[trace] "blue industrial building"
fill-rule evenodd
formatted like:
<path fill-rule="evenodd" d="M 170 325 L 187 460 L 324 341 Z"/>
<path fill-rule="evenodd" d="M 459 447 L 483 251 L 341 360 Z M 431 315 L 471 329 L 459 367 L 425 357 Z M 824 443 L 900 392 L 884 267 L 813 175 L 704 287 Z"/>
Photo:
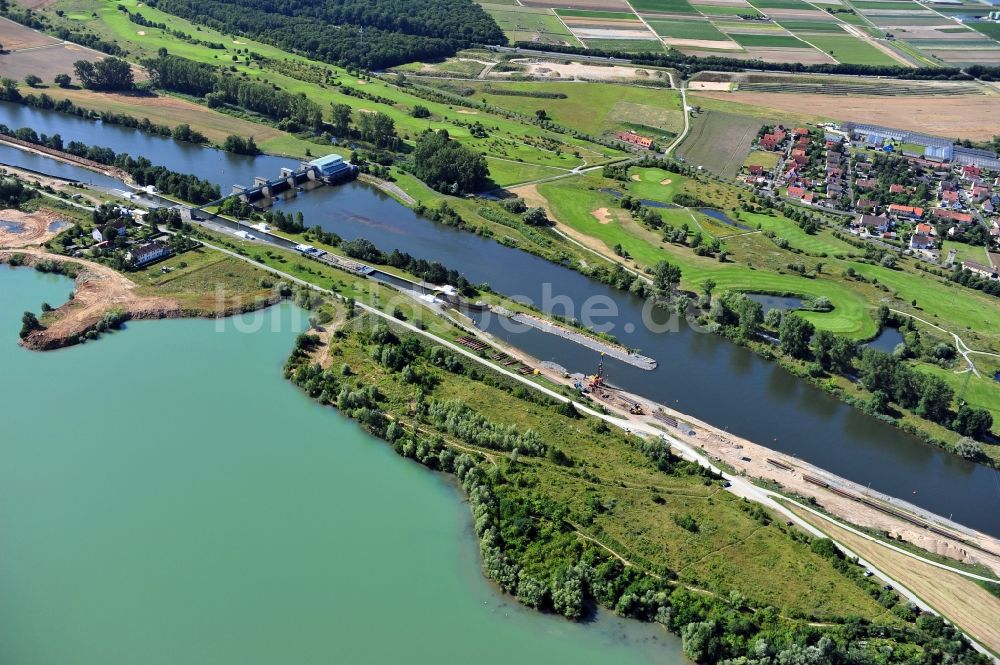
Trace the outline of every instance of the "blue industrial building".
<path fill-rule="evenodd" d="M 355 171 L 356 167 L 349 162 L 345 161 L 341 155 L 335 154 L 330 154 L 307 163 L 308 165 L 316 168 L 320 176 L 324 178 L 337 178 L 349 176 Z"/>

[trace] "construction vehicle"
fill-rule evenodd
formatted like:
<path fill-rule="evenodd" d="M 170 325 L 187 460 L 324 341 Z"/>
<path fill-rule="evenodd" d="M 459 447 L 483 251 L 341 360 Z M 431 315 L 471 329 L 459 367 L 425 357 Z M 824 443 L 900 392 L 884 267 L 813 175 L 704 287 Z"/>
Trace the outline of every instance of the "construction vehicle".
<path fill-rule="evenodd" d="M 589 381 L 588 386 L 587 386 L 589 390 L 594 391 L 599 390 L 604 387 L 605 378 L 604 375 L 604 353 L 601 353 L 597 371 L 597 373 L 588 377 Z"/>

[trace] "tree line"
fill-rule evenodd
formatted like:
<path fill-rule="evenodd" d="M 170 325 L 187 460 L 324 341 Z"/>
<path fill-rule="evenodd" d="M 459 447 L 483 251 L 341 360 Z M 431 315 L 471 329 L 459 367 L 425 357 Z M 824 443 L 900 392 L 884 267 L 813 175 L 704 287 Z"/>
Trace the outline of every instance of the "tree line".
<path fill-rule="evenodd" d="M 134 158 L 126 153 L 117 153 L 108 147 L 89 146 L 81 142 L 74 141 L 64 144 L 58 134 L 50 136 L 37 134 L 33 129 L 27 127 L 14 130 L 0 123 L 0 133 L 32 143 L 64 152 L 108 166 L 122 169 L 130 175 L 139 186 L 153 185 L 160 191 L 168 195 L 175 196 L 197 205 L 206 203 L 220 198 L 220 191 L 217 185 L 191 174 L 180 174 L 164 167 L 154 164 L 144 157 Z"/>

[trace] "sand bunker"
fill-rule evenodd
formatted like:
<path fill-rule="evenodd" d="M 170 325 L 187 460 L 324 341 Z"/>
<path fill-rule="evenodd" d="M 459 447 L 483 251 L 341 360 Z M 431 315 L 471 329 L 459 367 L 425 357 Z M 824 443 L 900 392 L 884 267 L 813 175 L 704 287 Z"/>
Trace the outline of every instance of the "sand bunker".
<path fill-rule="evenodd" d="M 639 174 L 632 174 L 629 178 L 633 181 L 640 182 L 641 178 Z"/>
<path fill-rule="evenodd" d="M 461 114 L 472 115 L 478 115 L 478 111 L 476 111 L 468 109 L 457 109 L 457 112 Z"/>
<path fill-rule="evenodd" d="M 668 185 L 672 184 L 672 179 L 668 178 L 661 180 L 660 183 L 662 185 Z"/>
<path fill-rule="evenodd" d="M 140 36 L 145 36 L 146 34 L 146 32 L 142 30 L 141 30 L 136 33 Z"/>
<path fill-rule="evenodd" d="M 605 207 L 592 211 L 591 213 L 599 223 L 604 224 L 609 224 L 612 220 L 612 218 L 609 209 Z"/>

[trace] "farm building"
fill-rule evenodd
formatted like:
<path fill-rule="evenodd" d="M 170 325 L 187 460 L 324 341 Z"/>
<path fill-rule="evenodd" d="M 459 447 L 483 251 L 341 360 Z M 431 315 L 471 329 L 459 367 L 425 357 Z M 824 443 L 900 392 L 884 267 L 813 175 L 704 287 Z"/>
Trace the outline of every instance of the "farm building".
<path fill-rule="evenodd" d="M 138 267 L 143 266 L 170 255 L 174 252 L 169 246 L 163 243 L 154 241 L 134 248 L 128 253 L 127 258 L 131 261 Z"/>
<path fill-rule="evenodd" d="M 644 149 L 650 149 L 653 143 L 653 139 L 643 136 L 631 131 L 625 132 L 617 132 L 614 137 L 617 139 Z"/>

